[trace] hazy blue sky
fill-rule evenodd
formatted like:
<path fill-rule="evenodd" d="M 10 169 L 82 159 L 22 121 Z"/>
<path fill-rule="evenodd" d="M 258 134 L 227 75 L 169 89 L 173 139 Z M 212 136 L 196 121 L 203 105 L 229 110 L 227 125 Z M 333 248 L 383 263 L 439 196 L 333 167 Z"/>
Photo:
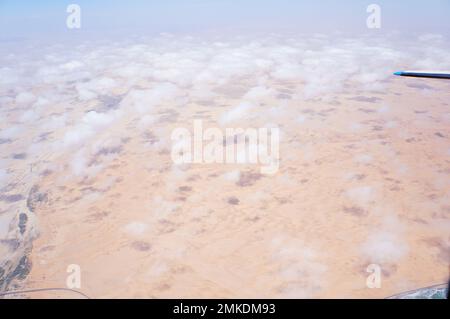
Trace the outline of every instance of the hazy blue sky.
<path fill-rule="evenodd" d="M 105 32 L 127 31 L 140 33 L 159 32 L 187 32 L 217 30 L 228 30 L 277 31 L 286 29 L 296 32 L 328 32 L 337 30 L 346 32 L 350 31 L 356 33 L 368 32 L 365 22 L 367 18 L 366 7 L 373 2 L 379 4 L 382 9 L 382 32 L 394 30 L 406 32 L 429 32 L 449 34 L 450 0 L 380 0 L 376 1 L 356 0 L 196 0 L 130 0 L 126 1 L 110 0 L 53 1 L 11 0 L 0 0 L 0 34 L 2 38 L 54 32 L 67 32 L 65 22 L 67 17 L 66 8 L 69 3 L 80 4 L 82 11 L 82 32 Z"/>

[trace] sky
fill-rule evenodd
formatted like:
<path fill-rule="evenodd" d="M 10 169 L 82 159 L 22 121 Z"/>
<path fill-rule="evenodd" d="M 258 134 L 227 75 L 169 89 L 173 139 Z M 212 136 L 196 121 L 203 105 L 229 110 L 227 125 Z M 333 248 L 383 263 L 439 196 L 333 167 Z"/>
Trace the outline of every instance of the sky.
<path fill-rule="evenodd" d="M 38 1 L 24 0 L 0 0 L 0 38 L 5 39 L 18 36 L 25 37 L 36 35 L 40 37 L 55 34 L 64 34 L 69 31 L 66 27 L 66 7 L 73 2 L 81 7 L 82 28 L 77 32 L 87 34 L 127 34 L 131 33 L 148 35 L 153 33 L 168 32 L 192 33 L 214 31 L 221 32 L 225 31 L 238 32 L 254 31 L 259 32 L 277 32 L 286 30 L 297 33 L 324 33 L 339 31 L 359 34 L 373 31 L 366 28 L 366 20 L 369 15 L 366 11 L 368 4 L 375 3 L 381 6 L 382 12 L 382 27 L 378 32 L 387 32 L 394 31 L 407 33 L 411 32 L 449 34 L 450 24 L 448 17 L 450 10 L 450 0 L 368 0 L 324 0 L 320 1 L 308 0 L 299 1 L 279 0 L 155 0 L 146 1 L 140 0 L 121 1 L 115 0 L 110 1 L 100 0 L 59 1 L 53 0 Z"/>

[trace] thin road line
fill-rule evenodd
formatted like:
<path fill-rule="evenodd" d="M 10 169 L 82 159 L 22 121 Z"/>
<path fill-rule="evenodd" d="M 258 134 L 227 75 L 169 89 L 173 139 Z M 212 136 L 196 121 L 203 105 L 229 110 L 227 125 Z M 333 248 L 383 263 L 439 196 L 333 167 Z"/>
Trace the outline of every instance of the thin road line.
<path fill-rule="evenodd" d="M 14 291 L 0 292 L 0 296 L 3 296 L 15 294 L 28 293 L 38 292 L 45 291 L 67 291 L 76 293 L 86 298 L 87 299 L 91 299 L 90 297 L 83 293 L 79 291 L 73 289 L 67 288 L 38 288 L 40 289 L 36 289 L 22 290 Z"/>

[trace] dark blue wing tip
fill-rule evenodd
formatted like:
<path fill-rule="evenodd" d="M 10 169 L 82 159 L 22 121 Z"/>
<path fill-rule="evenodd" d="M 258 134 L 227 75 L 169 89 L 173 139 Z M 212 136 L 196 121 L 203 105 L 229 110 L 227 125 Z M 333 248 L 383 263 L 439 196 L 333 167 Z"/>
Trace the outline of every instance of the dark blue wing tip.
<path fill-rule="evenodd" d="M 403 71 L 397 71 L 399 72 L 395 72 L 394 75 L 399 76 L 403 75 Z"/>

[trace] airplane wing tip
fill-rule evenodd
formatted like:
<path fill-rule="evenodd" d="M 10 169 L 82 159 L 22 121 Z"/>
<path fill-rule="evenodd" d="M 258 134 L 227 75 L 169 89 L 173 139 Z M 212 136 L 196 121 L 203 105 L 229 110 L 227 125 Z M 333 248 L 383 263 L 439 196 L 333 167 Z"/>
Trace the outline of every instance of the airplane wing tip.
<path fill-rule="evenodd" d="M 398 71 L 393 73 L 393 75 L 398 76 L 414 77 L 423 78 L 427 78 L 446 79 L 450 79 L 450 71 Z"/>

